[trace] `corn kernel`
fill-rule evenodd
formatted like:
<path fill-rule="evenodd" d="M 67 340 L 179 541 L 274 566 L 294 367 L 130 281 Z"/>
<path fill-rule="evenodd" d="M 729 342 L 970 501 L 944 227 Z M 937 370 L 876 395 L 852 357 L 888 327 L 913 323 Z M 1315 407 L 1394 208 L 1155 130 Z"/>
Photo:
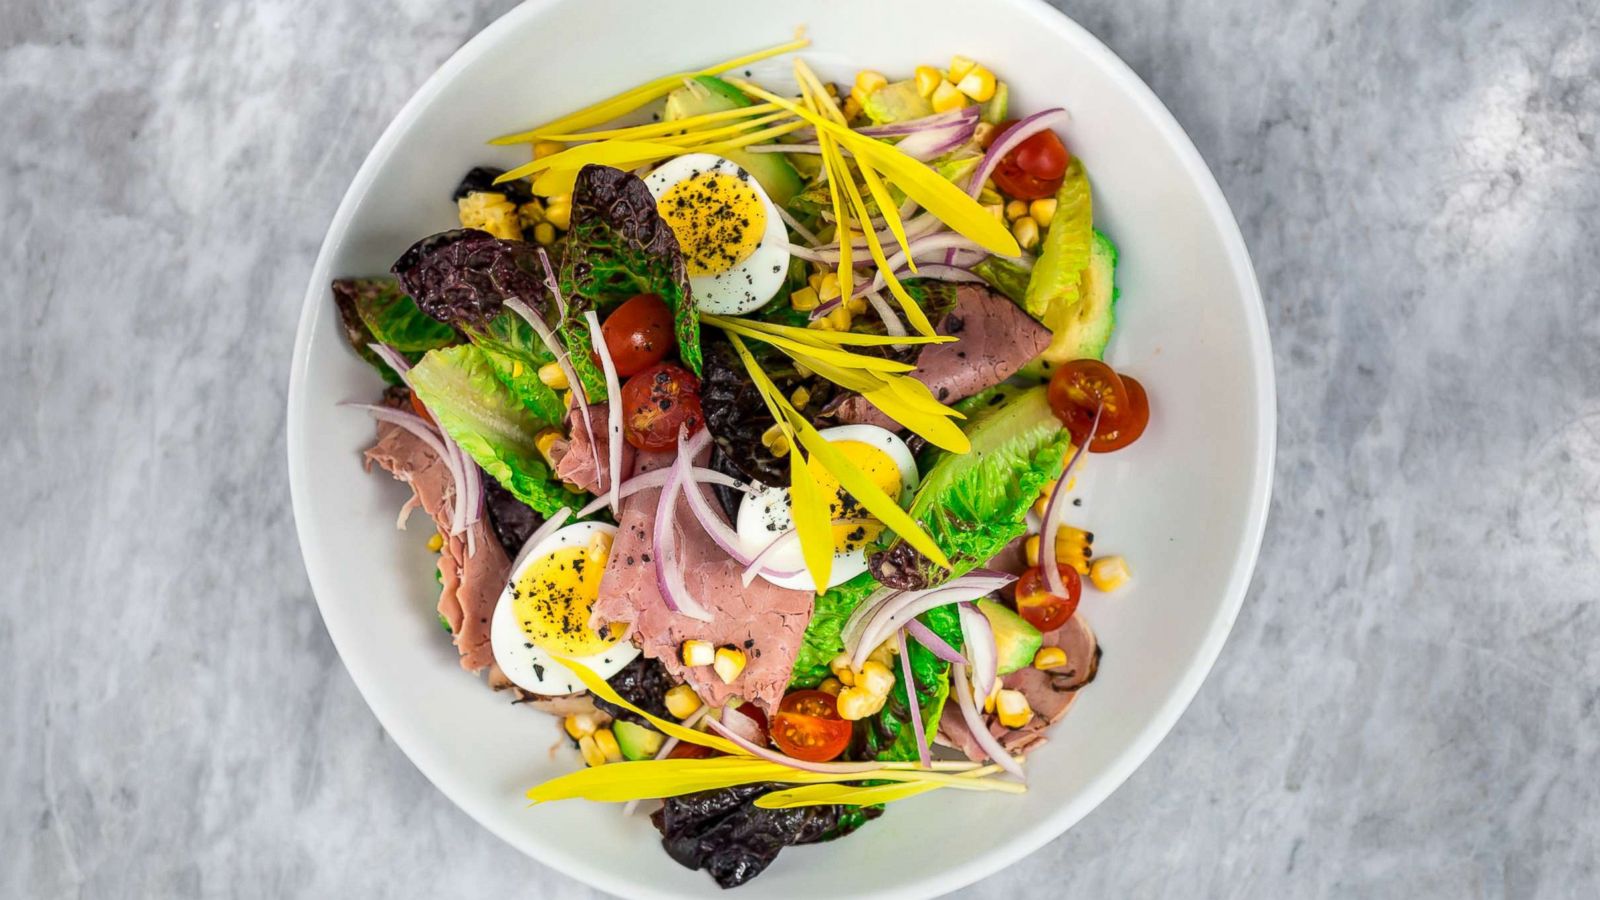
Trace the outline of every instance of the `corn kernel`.
<path fill-rule="evenodd" d="M 534 238 L 537 243 L 544 246 L 548 246 L 554 243 L 556 239 L 556 234 L 554 226 L 549 221 L 538 223 L 534 229 Z"/>
<path fill-rule="evenodd" d="M 951 81 L 959 82 L 967 76 L 977 65 L 975 61 L 962 55 L 952 55 L 948 76 Z"/>
<path fill-rule="evenodd" d="M 1003 204 L 999 203 L 992 203 L 984 206 L 985 211 L 992 215 L 998 221 L 1005 222 L 1005 208 Z"/>
<path fill-rule="evenodd" d="M 563 723 L 566 731 L 573 739 L 578 740 L 592 735 L 599 728 L 599 723 L 595 716 L 585 713 L 566 716 Z"/>
<path fill-rule="evenodd" d="M 819 280 L 817 290 L 818 299 L 822 302 L 827 302 L 841 296 L 841 291 L 837 271 L 830 271 L 823 274 Z"/>
<path fill-rule="evenodd" d="M 852 315 L 847 307 L 842 303 L 822 317 L 831 323 L 833 330 L 842 332 L 850 330 L 852 320 Z"/>
<path fill-rule="evenodd" d="M 932 94 L 940 82 L 944 80 L 942 75 L 935 67 L 924 65 L 915 68 L 914 73 L 915 86 L 919 95 L 926 98 Z"/>
<path fill-rule="evenodd" d="M 886 76 L 874 70 L 862 70 L 857 73 L 854 84 L 855 88 L 861 90 L 865 95 L 869 95 L 886 85 L 888 81 Z"/>
<path fill-rule="evenodd" d="M 548 198 L 545 213 L 546 220 L 556 228 L 562 230 L 566 230 L 570 227 L 571 211 L 571 194 L 567 194 Z"/>
<path fill-rule="evenodd" d="M 603 567 L 608 559 L 610 554 L 613 541 L 613 536 L 609 533 L 602 531 L 597 531 L 591 535 L 585 550 L 587 561 L 592 564 Z"/>
<path fill-rule="evenodd" d="M 497 192 L 473 192 L 458 200 L 458 218 L 463 228 L 477 228 L 488 232 L 501 239 L 522 240 L 521 221 L 516 208 L 504 194 Z"/>
<path fill-rule="evenodd" d="M 981 146 L 987 146 L 995 135 L 997 127 L 994 123 L 980 122 L 974 127 L 973 140 Z"/>
<path fill-rule="evenodd" d="M 810 321 L 806 327 L 821 331 L 833 331 L 837 330 L 831 320 L 824 316 Z"/>
<path fill-rule="evenodd" d="M 429 540 L 427 544 L 429 550 L 433 552 L 440 552 L 443 545 L 443 536 L 436 532 Z"/>
<path fill-rule="evenodd" d="M 1095 587 L 1104 592 L 1111 592 L 1124 586 L 1131 576 L 1131 572 L 1124 558 L 1120 556 L 1108 556 L 1096 560 L 1090 568 L 1090 578 Z"/>
<path fill-rule="evenodd" d="M 536 448 L 545 461 L 553 468 L 555 463 L 552 457 L 552 449 L 556 442 L 562 439 L 562 433 L 555 429 L 548 429 L 539 433 L 536 437 Z"/>
<path fill-rule="evenodd" d="M 1048 227 L 1057 209 L 1057 200 L 1053 198 L 1043 198 L 1032 201 L 1028 206 L 1028 213 L 1042 229 Z"/>
<path fill-rule="evenodd" d="M 882 705 L 879 699 L 860 687 L 847 687 L 839 692 L 836 703 L 840 718 L 850 721 L 860 720 L 869 716 Z"/>
<path fill-rule="evenodd" d="M 712 664 L 715 660 L 716 648 L 707 641 L 691 639 L 684 641 L 681 650 L 683 664 L 688 667 L 698 667 Z"/>
<path fill-rule="evenodd" d="M 780 458 L 787 454 L 790 448 L 788 436 L 779 424 L 774 424 L 765 431 L 762 436 L 762 444 L 776 457 Z"/>
<path fill-rule="evenodd" d="M 1039 563 L 1040 547 L 1040 535 L 1031 535 L 1025 541 L 1024 546 L 1026 561 L 1029 566 L 1037 566 Z"/>
<path fill-rule="evenodd" d="M 996 89 L 996 79 L 994 73 L 981 66 L 975 66 L 964 76 L 958 79 L 957 88 L 969 98 L 980 103 L 986 102 L 994 96 Z"/>
<path fill-rule="evenodd" d="M 1027 201 L 1017 200 L 1012 200 L 1005 204 L 1005 216 L 1008 221 L 1014 221 L 1020 218 L 1028 215 L 1029 208 Z"/>
<path fill-rule="evenodd" d="M 794 390 L 790 397 L 790 401 L 797 411 L 805 408 L 808 404 L 811 398 L 811 393 L 808 388 L 802 385 Z"/>
<path fill-rule="evenodd" d="M 532 150 L 533 159 L 537 160 L 563 152 L 566 149 L 564 143 L 553 141 L 538 141 L 533 145 Z"/>
<path fill-rule="evenodd" d="M 540 381 L 553 390 L 561 391 L 569 389 L 570 385 L 564 370 L 557 362 L 551 362 L 540 367 L 537 374 Z"/>
<path fill-rule="evenodd" d="M 676 686 L 665 692 L 664 699 L 665 705 L 669 713 L 679 720 L 686 719 L 701 707 L 702 703 L 695 691 L 687 684 Z"/>
<path fill-rule="evenodd" d="M 827 677 L 818 685 L 818 690 L 831 695 L 837 697 L 842 690 L 844 686 L 837 678 L 831 677 Z"/>
<path fill-rule="evenodd" d="M 853 317 L 865 313 L 869 305 L 865 295 L 856 295 L 844 300 L 844 305 Z"/>
<path fill-rule="evenodd" d="M 1030 217 L 1023 217 L 1015 220 L 1012 225 L 1012 232 L 1020 247 L 1024 249 L 1032 249 L 1038 245 L 1040 238 L 1040 230 L 1038 224 Z"/>
<path fill-rule="evenodd" d="M 932 107 L 935 112 L 945 112 L 962 108 L 967 104 L 967 99 L 950 81 L 942 81 L 934 91 L 930 99 Z"/>
<path fill-rule="evenodd" d="M 862 112 L 863 105 L 853 93 L 848 97 L 842 106 L 842 113 L 847 120 L 852 120 L 857 118 Z"/>
<path fill-rule="evenodd" d="M 1019 690 L 1000 690 L 996 698 L 995 705 L 997 717 L 1000 723 L 1007 728 L 1022 728 L 1032 719 L 1033 713 L 1026 698 Z"/>
<path fill-rule="evenodd" d="M 1035 669 L 1047 670 L 1065 665 L 1067 661 L 1066 653 L 1059 647 L 1041 647 L 1036 653 L 1032 664 Z"/>
<path fill-rule="evenodd" d="M 865 690 L 875 697 L 886 695 L 893 687 L 895 683 L 895 677 L 892 671 L 882 663 L 875 660 L 869 660 L 864 664 L 859 681 L 857 686 Z"/>
<path fill-rule="evenodd" d="M 1002 690 L 1002 680 L 996 679 L 993 686 L 984 699 L 984 713 L 993 713 L 995 709 L 996 700 L 1000 691 Z"/>
<path fill-rule="evenodd" d="M 608 728 L 603 728 L 596 731 L 593 736 L 594 743 L 604 757 L 605 762 L 612 763 L 621 761 L 623 757 L 619 746 L 612 730 Z"/>
<path fill-rule="evenodd" d="M 597 767 L 606 764 L 605 754 L 600 748 L 592 735 L 586 735 L 578 740 L 580 753 L 586 765 L 590 767 Z"/>
<path fill-rule="evenodd" d="M 830 661 L 829 666 L 834 676 L 843 684 L 847 686 L 853 686 L 856 681 L 855 673 L 850 664 L 851 660 L 849 654 L 841 653 Z"/>
<path fill-rule="evenodd" d="M 801 311 L 809 311 L 816 308 L 820 304 L 820 300 L 816 291 L 810 287 L 806 287 L 791 292 L 790 297 L 791 306 L 795 309 Z"/>
<path fill-rule="evenodd" d="M 730 647 L 721 647 L 715 651 L 713 667 L 719 678 L 725 683 L 730 684 L 739 677 L 746 664 L 746 657 L 743 651 Z"/>
<path fill-rule="evenodd" d="M 525 229 L 545 221 L 544 207 L 536 198 L 518 207 L 518 214 Z"/>

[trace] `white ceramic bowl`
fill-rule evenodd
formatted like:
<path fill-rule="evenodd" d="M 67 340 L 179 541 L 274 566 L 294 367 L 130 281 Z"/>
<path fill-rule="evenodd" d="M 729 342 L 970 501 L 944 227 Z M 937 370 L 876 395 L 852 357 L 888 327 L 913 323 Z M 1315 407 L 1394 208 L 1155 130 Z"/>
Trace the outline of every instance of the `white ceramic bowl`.
<path fill-rule="evenodd" d="M 815 41 L 806 57 L 830 76 L 847 80 L 858 66 L 900 74 L 959 52 L 994 63 L 1011 85 L 1016 111 L 1064 104 L 1075 117 L 1066 137 L 1094 181 L 1097 224 L 1120 245 L 1120 323 L 1108 359 L 1147 385 L 1154 415 L 1144 439 L 1124 452 L 1090 459 L 1079 480 L 1098 550 L 1126 554 L 1135 572 L 1134 585 L 1114 597 L 1088 596 L 1082 606 L 1105 647 L 1100 676 L 1029 764 L 1030 791 L 1021 796 L 942 792 L 899 804 L 854 836 L 827 845 L 788 849 L 738 896 L 923 896 L 967 884 L 1029 853 L 1079 820 L 1128 777 L 1172 726 L 1214 662 L 1246 592 L 1263 530 L 1271 482 L 1275 414 L 1269 346 L 1262 305 L 1244 244 L 1218 187 L 1189 140 L 1149 89 L 1095 38 L 1039 1 L 827 0 L 805 4 L 720 0 L 692 4 L 571 0 L 529 3 L 512 11 L 462 48 L 409 101 L 373 149 L 339 208 L 311 277 L 293 359 L 288 407 L 288 450 L 295 515 L 307 568 L 330 634 L 361 692 L 393 739 L 444 793 L 496 835 L 564 873 L 626 897 L 704 896 L 716 890 L 705 874 L 682 868 L 665 855 L 645 816 L 623 819 L 616 807 L 575 801 L 527 808 L 523 789 L 580 764 L 571 753 L 552 759 L 553 721 L 509 704 L 461 670 L 431 611 L 436 595 L 425 526 L 398 533 L 392 525 L 405 490 L 381 472 L 365 474 L 358 457 L 374 433 L 368 417 L 335 404 L 376 396 L 380 381 L 342 342 L 327 285 L 333 276 L 381 273 L 417 238 L 455 225 L 449 193 L 467 167 L 520 162 L 520 151 L 486 148 L 485 138 L 536 123 L 637 83 L 783 41 L 801 24 Z M 1175 784 L 1171 803 L 1200 803 Z"/>

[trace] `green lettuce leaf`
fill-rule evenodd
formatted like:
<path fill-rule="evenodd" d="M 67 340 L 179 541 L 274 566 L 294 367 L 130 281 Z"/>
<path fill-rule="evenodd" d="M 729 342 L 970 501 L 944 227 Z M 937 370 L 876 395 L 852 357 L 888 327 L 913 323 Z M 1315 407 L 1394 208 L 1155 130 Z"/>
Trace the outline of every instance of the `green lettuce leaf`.
<path fill-rule="evenodd" d="M 523 404 L 514 392 L 502 383 L 486 353 L 474 345 L 466 344 L 429 352 L 411 370 L 409 383 L 437 422 L 483 470 L 524 503 L 547 517 L 572 501 L 572 495 L 554 477 L 537 448 L 536 436 L 546 424 Z"/>
<path fill-rule="evenodd" d="M 570 351 L 571 362 L 590 397 L 605 396 L 604 374 L 593 358 L 585 312 L 592 310 L 602 313 L 638 293 L 657 293 L 673 311 L 680 360 L 698 376 L 702 372 L 698 319 L 683 258 L 675 235 L 657 213 L 654 199 L 642 180 L 619 169 L 589 164 L 579 172 L 572 197 L 571 225 L 559 275 L 560 286 L 569 308 L 558 330 Z"/>
<path fill-rule="evenodd" d="M 393 348 L 414 363 L 424 352 L 458 342 L 460 337 L 454 329 L 426 315 L 403 290 L 394 278 L 343 278 L 332 281 L 332 291 L 346 339 L 358 354 L 377 369 L 390 384 L 399 384 L 401 379 L 369 348 L 371 343 L 383 343 Z"/>
<path fill-rule="evenodd" d="M 1074 158 L 1069 165 L 1057 194 L 1057 206 L 1045 236 L 1025 294 L 1024 305 L 1027 312 L 1041 321 L 1058 320 L 1080 300 L 1083 275 L 1089 264 L 1093 239 L 1091 187 L 1080 160 Z"/>
<path fill-rule="evenodd" d="M 915 760 L 920 755 L 907 701 L 907 689 L 902 668 L 896 665 L 896 682 L 882 711 L 870 721 L 868 750 L 878 760 Z M 931 743 L 950 690 L 950 665 L 914 640 L 908 639 L 906 644 L 926 740 Z M 953 647 L 961 647 L 962 638 L 958 612 L 953 605 L 930 610 L 918 619 Z"/>
<path fill-rule="evenodd" d="M 845 622 L 854 611 L 879 585 L 870 574 L 863 573 L 816 596 L 810 622 L 804 635 L 792 672 L 790 686 L 798 688 L 814 688 L 830 675 L 829 662 L 843 650 L 841 634 Z"/>
<path fill-rule="evenodd" d="M 562 420 L 566 411 L 565 404 L 559 393 L 545 384 L 537 375 L 541 367 L 554 361 L 554 356 L 524 319 L 512 312 L 503 312 L 482 328 L 467 327 L 468 338 L 482 352 L 500 380 L 543 425 L 554 426 Z"/>
<path fill-rule="evenodd" d="M 990 255 L 973 266 L 972 271 L 980 276 L 991 287 L 1025 309 L 1025 297 L 1031 274 L 1031 271 L 1007 259 Z"/>

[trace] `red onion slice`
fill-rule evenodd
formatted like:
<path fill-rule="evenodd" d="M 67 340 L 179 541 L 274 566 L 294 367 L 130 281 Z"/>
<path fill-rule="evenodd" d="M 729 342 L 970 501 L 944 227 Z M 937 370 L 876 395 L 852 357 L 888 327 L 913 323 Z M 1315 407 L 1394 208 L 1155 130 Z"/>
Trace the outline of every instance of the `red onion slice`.
<path fill-rule="evenodd" d="M 816 247 L 820 242 L 818 236 L 803 224 L 782 206 L 777 206 L 780 217 L 784 223 L 812 247 Z"/>
<path fill-rule="evenodd" d="M 931 759 L 920 707 L 920 703 L 907 649 L 904 632 L 897 632 L 897 646 L 901 662 L 903 683 L 907 695 L 908 709 L 913 726 L 915 739 L 917 744 L 920 765 L 924 768 L 930 767 Z"/>
<path fill-rule="evenodd" d="M 841 630 L 841 639 L 846 649 L 854 647 L 867 625 L 885 603 L 889 602 L 902 592 L 886 587 L 879 587 L 860 604 L 847 619 Z"/>
<path fill-rule="evenodd" d="M 971 667 L 975 689 L 981 697 L 987 698 L 993 691 L 997 677 L 998 653 L 993 628 L 987 617 L 970 602 L 964 602 L 957 607 L 966 651 L 971 660 Z"/>
<path fill-rule="evenodd" d="M 745 714 L 733 705 L 729 704 L 723 707 L 718 721 L 732 732 L 755 744 L 762 744 L 767 738 L 765 731 L 755 719 Z"/>
<path fill-rule="evenodd" d="M 970 575 L 955 579 L 940 586 L 923 591 L 905 592 L 881 603 L 862 630 L 855 643 L 846 645 L 852 656 L 852 667 L 859 670 L 873 649 L 909 620 L 933 608 L 985 595 L 1009 583 L 1014 578 L 975 577 Z"/>
<path fill-rule="evenodd" d="M 669 610 L 702 621 L 712 621 L 713 615 L 693 597 L 684 581 L 682 565 L 678 555 L 675 525 L 679 484 L 675 466 L 660 494 L 653 528 L 654 568 L 658 590 Z"/>
<path fill-rule="evenodd" d="M 620 386 L 616 368 L 602 334 L 598 315 L 594 310 L 587 310 L 584 315 L 589 327 L 592 346 L 601 363 L 607 389 L 609 409 L 608 421 L 609 479 L 607 495 L 614 514 L 618 513 L 619 503 L 618 486 L 621 479 L 622 444 L 623 438 Z"/>
<path fill-rule="evenodd" d="M 904 154 L 920 161 L 926 161 L 960 147 L 972 137 L 976 122 L 967 122 L 935 129 L 929 129 L 906 136 L 894 146 Z"/>
<path fill-rule="evenodd" d="M 967 667 L 958 663 L 953 666 L 952 683 L 964 721 L 979 746 L 990 760 L 1012 775 L 1025 780 L 1023 769 L 990 733 L 987 725 L 974 702 L 973 689 L 967 674 Z"/>
<path fill-rule="evenodd" d="M 551 330 L 538 314 L 518 298 L 508 298 L 505 305 L 524 319 L 534 331 L 552 354 L 568 381 L 577 415 L 587 437 L 596 471 L 600 471 L 602 466 L 590 419 L 588 398 L 581 382 L 571 364 L 567 352 Z M 609 473 L 608 478 L 613 484 L 621 477 L 619 473 Z"/>
<path fill-rule="evenodd" d="M 945 641 L 929 628 L 918 620 L 912 619 L 906 623 L 904 631 L 938 658 L 947 662 L 955 663 L 968 664 L 968 659 Z"/>
<path fill-rule="evenodd" d="M 976 198 L 987 180 L 1003 158 L 1032 136 L 1046 130 L 1065 125 L 1070 121 L 1070 116 L 1065 109 L 1055 108 L 1036 113 L 1021 120 L 996 137 L 969 181 L 967 192 L 970 196 Z"/>
<path fill-rule="evenodd" d="M 781 534 L 755 554 L 742 574 L 741 579 L 744 586 L 749 586 L 757 576 L 784 578 L 796 576 L 803 570 L 788 571 L 775 569 L 766 565 L 766 560 L 799 540 L 798 530 L 791 528 Z"/>
<path fill-rule="evenodd" d="M 670 473 L 670 466 L 632 477 L 624 480 L 619 489 L 619 501 L 642 490 L 664 486 Z M 757 492 L 755 487 L 716 470 L 697 466 L 690 467 L 695 483 L 725 486 L 745 494 Z M 578 512 L 577 517 L 583 518 L 606 506 L 607 498 L 603 496 L 592 501 Z"/>
<path fill-rule="evenodd" d="M 1062 511 L 1066 506 L 1062 499 L 1069 493 L 1066 488 L 1072 471 L 1094 439 L 1103 411 L 1103 406 L 1097 406 L 1087 437 L 1076 449 L 1064 468 L 1044 512 L 1040 542 L 1039 567 L 1048 591 L 1058 597 L 1067 597 L 1067 590 L 1058 568 L 1056 557 L 1056 536 L 1063 519 Z"/>
<path fill-rule="evenodd" d="M 974 128 L 980 116 L 980 106 L 970 105 L 958 109 L 894 123 L 864 127 L 856 130 L 858 134 L 873 137 L 891 137 L 915 134 L 926 130 L 943 128 L 958 124 L 966 124 Z"/>
<path fill-rule="evenodd" d="M 468 493 L 466 467 L 463 463 L 465 456 L 442 429 L 435 430 L 433 426 L 419 416 L 390 407 L 367 404 L 351 404 L 369 411 L 375 418 L 401 426 L 425 442 L 446 466 L 451 476 L 452 500 L 450 534 L 460 534 L 468 529 Z M 404 367 L 396 370 L 409 387 L 407 376 L 409 369 L 402 357 L 390 348 L 380 344 L 372 344 L 373 349 L 387 360 L 390 354 Z"/>
<path fill-rule="evenodd" d="M 878 290 L 870 290 L 865 293 L 865 298 L 883 322 L 886 334 L 897 337 L 904 337 L 909 333 L 898 315 Z M 903 345 L 894 345 L 898 347 Z"/>
<path fill-rule="evenodd" d="M 752 755 L 775 763 L 799 770 L 827 774 L 854 774 L 875 771 L 886 768 L 883 762 L 809 762 L 777 752 L 748 740 L 715 719 L 707 718 L 706 722 L 710 729 L 715 731 Z"/>
<path fill-rule="evenodd" d="M 742 566 L 752 565 L 753 557 L 742 549 L 739 537 L 732 527 L 723 521 L 721 514 L 711 506 L 701 486 L 694 481 L 690 461 L 710 444 L 710 433 L 703 427 L 694 438 L 685 441 L 680 431 L 678 454 L 673 463 L 673 477 L 686 498 L 700 525 L 722 551 Z"/>
<path fill-rule="evenodd" d="M 533 532 L 525 542 L 510 566 L 510 575 L 514 578 L 518 570 L 526 560 L 531 552 L 543 541 L 562 527 L 571 515 L 571 510 L 567 507 L 562 507 Z"/>

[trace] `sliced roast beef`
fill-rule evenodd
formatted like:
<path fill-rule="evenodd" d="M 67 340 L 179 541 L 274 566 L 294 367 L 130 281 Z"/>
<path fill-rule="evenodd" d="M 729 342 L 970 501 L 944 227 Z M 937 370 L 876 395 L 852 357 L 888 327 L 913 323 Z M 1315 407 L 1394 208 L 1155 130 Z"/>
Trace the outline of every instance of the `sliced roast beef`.
<path fill-rule="evenodd" d="M 1062 648 L 1067 656 L 1066 665 L 1046 671 L 1028 666 L 1002 677 L 1002 687 L 1022 692 L 1034 714 L 1033 718 L 1020 729 L 1007 729 L 991 715 L 984 716 L 991 734 L 1000 740 L 1001 745 L 1013 753 L 1026 753 L 1046 742 L 1046 730 L 1062 718 L 1076 699 L 1078 691 L 1095 678 L 1101 653 L 1095 635 L 1081 615 L 1076 615 L 1058 629 L 1043 634 L 1042 646 Z M 946 705 L 941 715 L 937 737 L 940 743 L 957 749 L 976 762 L 987 758 L 966 724 L 957 704 L 952 701 Z"/>
<path fill-rule="evenodd" d="M 598 496 L 609 489 L 609 460 L 608 403 L 589 405 L 589 430 L 585 429 L 578 417 L 582 414 L 577 408 L 570 411 L 567 420 L 570 437 L 564 441 L 558 441 L 551 452 L 556 462 L 555 473 L 558 478 Z M 631 471 L 635 450 L 633 446 L 624 442 L 622 449 L 622 469 L 624 473 Z M 591 431 L 594 439 L 592 443 L 589 438 Z"/>
<path fill-rule="evenodd" d="M 924 346 L 917 358 L 917 368 L 910 374 L 927 385 L 940 402 L 953 403 L 1004 381 L 1046 348 L 1052 334 L 1006 297 L 980 284 L 962 284 L 957 291 L 955 308 L 936 326 L 937 333 L 956 336 L 957 342 Z M 840 403 L 835 415 L 842 422 L 875 424 L 893 430 L 900 426 L 857 394 Z"/>
<path fill-rule="evenodd" d="M 812 592 L 781 588 L 759 578 L 746 587 L 741 582 L 743 567 L 723 553 L 697 523 L 687 501 L 680 498 L 674 522 L 685 579 L 690 593 L 712 613 L 712 622 L 703 622 L 670 611 L 663 600 L 655 577 L 652 533 L 660 490 L 647 488 L 622 501 L 619 527 L 593 613 L 595 626 L 609 622 L 629 621 L 645 655 L 660 660 L 672 677 L 692 685 L 706 703 L 720 705 L 733 695 L 754 702 L 771 715 L 781 699 L 812 610 Z M 723 682 L 709 666 L 684 667 L 681 656 L 681 644 L 688 639 L 706 640 L 717 646 L 730 646 L 743 650 L 747 660 L 744 670 L 730 685 Z M 637 455 L 635 475 L 671 464 L 672 454 L 641 452 Z"/>
<path fill-rule="evenodd" d="M 471 527 L 473 545 L 470 552 L 464 536 L 449 536 L 442 546 L 438 564 L 443 587 L 437 609 L 450 626 L 463 668 L 476 671 L 494 662 L 490 642 L 491 616 L 509 576 L 510 561 L 485 518 Z M 391 423 L 381 422 L 377 426 L 378 440 L 365 455 L 369 467 L 375 463 L 412 488 L 415 501 L 432 517 L 441 534 L 448 533 L 454 499 L 454 487 L 447 465 L 415 435 Z"/>

